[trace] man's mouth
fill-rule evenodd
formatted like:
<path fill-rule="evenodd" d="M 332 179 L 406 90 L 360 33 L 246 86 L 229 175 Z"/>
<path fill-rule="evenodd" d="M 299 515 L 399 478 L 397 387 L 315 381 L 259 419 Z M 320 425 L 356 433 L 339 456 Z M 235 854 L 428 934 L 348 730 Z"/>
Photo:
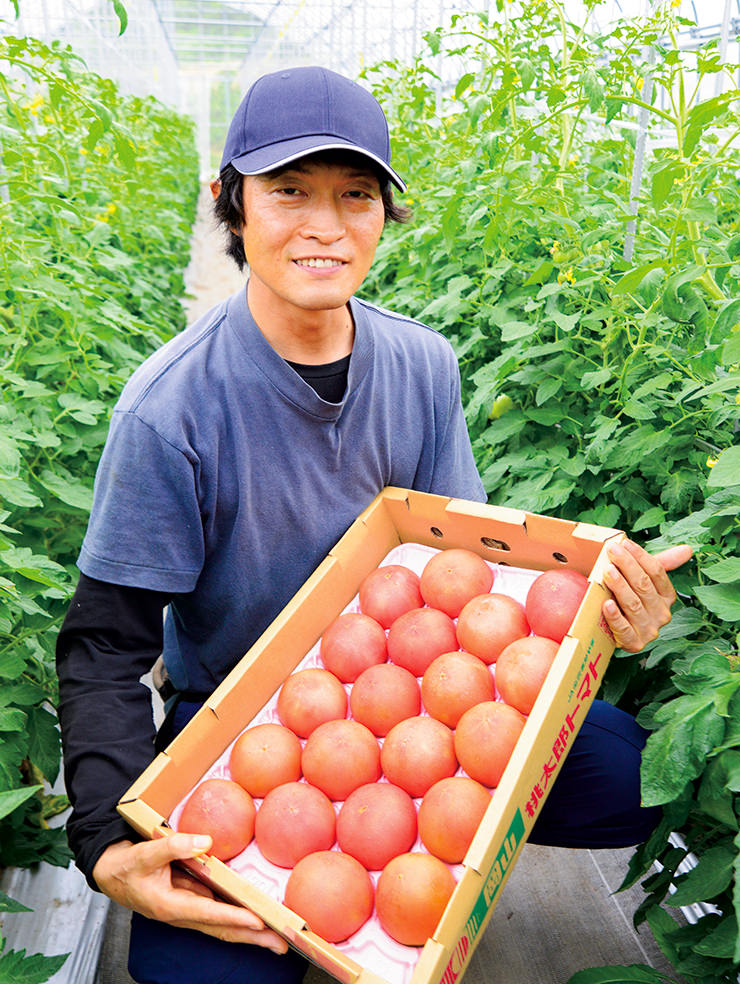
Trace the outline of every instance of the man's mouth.
<path fill-rule="evenodd" d="M 314 257 L 293 260 L 298 265 L 313 268 L 329 268 L 344 265 L 346 261 L 334 258 Z"/>

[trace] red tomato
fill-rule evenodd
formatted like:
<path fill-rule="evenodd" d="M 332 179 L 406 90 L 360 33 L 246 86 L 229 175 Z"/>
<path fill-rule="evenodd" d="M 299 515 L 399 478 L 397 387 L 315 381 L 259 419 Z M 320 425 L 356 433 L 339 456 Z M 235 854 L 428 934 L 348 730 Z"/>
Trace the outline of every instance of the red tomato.
<path fill-rule="evenodd" d="M 301 774 L 301 744 L 296 734 L 284 726 L 273 723 L 266 723 L 246 729 L 239 737 L 232 748 L 229 765 L 232 778 L 254 797 L 262 798 L 274 787 L 283 783 L 298 780 Z"/>
<path fill-rule="evenodd" d="M 367 727 L 354 720 L 340 719 L 324 723 L 314 730 L 306 741 L 302 757 L 302 771 L 307 781 L 318 788 L 333 800 L 343 801 L 356 787 L 380 779 L 380 748 L 377 739 Z"/>
<path fill-rule="evenodd" d="M 391 858 L 410 850 L 417 836 L 417 817 L 415 804 L 409 794 L 395 785 L 385 782 L 374 782 L 362 786 L 352 792 L 343 803 L 337 818 L 337 841 L 341 850 L 353 856 L 369 870 L 382 870 Z"/>
<path fill-rule="evenodd" d="M 496 688 L 503 700 L 523 714 L 528 715 L 531 711 L 557 653 L 559 646 L 554 640 L 539 636 L 530 636 L 516 641 L 506 647 L 496 663 L 495 674 Z"/>
<path fill-rule="evenodd" d="M 418 716 L 400 722 L 388 733 L 381 750 L 381 763 L 384 774 L 390 782 L 401 787 L 413 797 L 423 796 L 434 782 L 454 774 L 458 765 L 454 750 L 453 731 L 432 717 Z"/>
<path fill-rule="evenodd" d="M 358 861 L 349 855 L 334 851 L 321 851 L 306 856 L 296 864 L 287 882 L 285 893 L 285 904 L 305 920 L 309 930 L 330 943 L 340 942 L 354 934 L 371 916 L 373 909 L 374 889 L 368 873 Z"/>
<path fill-rule="evenodd" d="M 454 621 L 448 615 L 433 608 L 417 608 L 404 613 L 395 620 L 389 630 L 387 644 L 389 658 L 391 662 L 408 670 L 416 677 L 422 676 L 433 660 L 441 654 L 458 648 Z"/>
<path fill-rule="evenodd" d="M 383 737 L 397 724 L 405 719 L 419 714 L 421 705 L 419 684 L 415 676 L 404 668 L 390 663 L 369 667 L 356 680 L 350 693 L 350 705 L 352 716 L 371 730 L 376 736 Z"/>
<path fill-rule="evenodd" d="M 201 783 L 188 799 L 182 811 L 177 829 L 186 833 L 211 835 L 213 843 L 209 853 L 220 860 L 226 861 L 241 853 L 251 841 L 254 833 L 256 809 L 251 796 L 237 783 L 227 779 L 208 779 Z"/>
<path fill-rule="evenodd" d="M 332 803 L 324 793 L 305 782 L 290 782 L 277 787 L 270 791 L 264 799 L 257 813 L 255 825 L 255 840 L 260 851 L 267 860 L 280 867 L 291 868 L 302 858 L 311 853 L 330 849 L 334 844 L 336 832 L 336 815 Z"/>
<path fill-rule="evenodd" d="M 525 717 L 513 707 L 499 701 L 479 703 L 463 714 L 458 723 L 454 739 L 455 751 L 460 764 L 468 775 L 485 786 L 494 787 L 498 785 L 526 721 Z"/>
<path fill-rule="evenodd" d="M 462 649 L 476 656 L 488 664 L 494 663 L 505 647 L 514 640 L 529 634 L 529 627 L 523 606 L 505 594 L 491 593 L 477 596 L 467 603 L 460 614 L 457 624 L 457 638 Z"/>
<path fill-rule="evenodd" d="M 466 603 L 475 596 L 489 592 L 493 582 L 493 573 L 491 569 L 481 557 L 470 550 L 455 548 L 451 548 L 434 555 L 427 563 L 421 575 L 420 582 L 421 593 L 427 605 L 440 610 L 453 618 L 457 617 Z"/>
<path fill-rule="evenodd" d="M 494 696 L 494 682 L 490 669 L 483 661 L 468 653 L 459 650 L 453 652 L 443 653 L 432 662 L 424 674 L 421 686 L 423 704 L 430 715 L 451 728 L 455 728 L 461 715 L 471 707 L 480 702 L 492 700 Z"/>
<path fill-rule="evenodd" d="M 466 776 L 455 776 L 441 780 L 431 787 L 425 795 L 418 811 L 418 824 L 420 837 L 428 851 L 447 863 L 458 863 L 463 860 L 491 800 L 491 794 L 483 785 Z"/>
<path fill-rule="evenodd" d="M 320 648 L 320 657 L 326 669 L 335 674 L 343 683 L 351 683 L 368 667 L 386 662 L 387 656 L 385 631 L 381 625 L 369 616 L 361 613 L 345 613 L 333 621 L 327 628 L 322 637 Z"/>
<path fill-rule="evenodd" d="M 456 886 L 456 881 L 446 864 L 430 854 L 418 852 L 402 854 L 391 860 L 380 875 L 376 890 L 376 912 L 381 926 L 389 936 L 401 943 L 410 946 L 423 946 L 433 934 Z"/>
<path fill-rule="evenodd" d="M 405 612 L 423 606 L 424 602 L 420 592 L 418 576 L 407 567 L 400 565 L 387 565 L 376 569 L 366 576 L 359 589 L 359 603 L 362 612 L 370 616 L 380 623 L 383 628 L 389 629 L 394 620 Z"/>
<path fill-rule="evenodd" d="M 348 702 L 346 693 L 340 681 L 328 670 L 317 668 L 309 668 L 292 673 L 285 681 L 279 693 L 277 703 L 277 711 L 281 722 L 301 737 L 307 738 L 315 728 L 327 721 L 346 717 Z"/>
<path fill-rule="evenodd" d="M 567 634 L 588 587 L 588 579 L 578 571 L 568 569 L 546 571 L 535 579 L 529 590 L 525 603 L 526 615 L 533 632 L 537 635 L 548 637 L 559 643 Z"/>

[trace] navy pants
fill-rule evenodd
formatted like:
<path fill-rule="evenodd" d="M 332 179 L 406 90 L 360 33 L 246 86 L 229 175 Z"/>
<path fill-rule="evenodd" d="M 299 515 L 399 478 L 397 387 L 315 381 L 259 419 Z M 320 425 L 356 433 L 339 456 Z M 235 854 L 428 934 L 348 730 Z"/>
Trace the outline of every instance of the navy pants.
<path fill-rule="evenodd" d="M 593 703 L 528 840 L 541 845 L 590 849 L 627 847 L 646 840 L 662 814 L 658 808 L 645 809 L 640 806 L 639 759 L 647 734 L 629 715 L 598 699 Z M 196 931 L 175 928 L 133 913 L 129 957 L 129 973 L 140 984 L 299 984 L 305 974 L 307 962 L 293 950 L 281 956 L 259 947 L 224 942 Z M 182 702 L 177 708 L 172 724 L 172 734 L 180 730 L 199 706 Z"/>

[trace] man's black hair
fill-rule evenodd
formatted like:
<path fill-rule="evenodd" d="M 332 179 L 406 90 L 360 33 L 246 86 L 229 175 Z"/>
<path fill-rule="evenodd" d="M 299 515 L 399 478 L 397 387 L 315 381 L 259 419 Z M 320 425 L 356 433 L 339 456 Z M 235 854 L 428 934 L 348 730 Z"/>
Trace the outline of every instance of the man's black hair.
<path fill-rule="evenodd" d="M 229 163 L 220 173 L 220 191 L 214 203 L 214 211 L 217 219 L 226 229 L 228 234 L 226 252 L 236 263 L 241 271 L 247 264 L 242 237 L 232 230 L 241 228 L 245 220 L 243 198 L 243 175 Z M 411 215 L 411 209 L 395 203 L 390 181 L 382 170 L 371 165 L 370 169 L 375 173 L 380 185 L 385 221 L 407 222 Z M 351 152 L 335 151 L 325 151 L 310 155 L 311 161 L 321 163 L 336 163 L 358 165 L 363 168 L 368 168 L 368 159 L 362 155 Z M 288 167 L 276 169 L 275 174 Z"/>

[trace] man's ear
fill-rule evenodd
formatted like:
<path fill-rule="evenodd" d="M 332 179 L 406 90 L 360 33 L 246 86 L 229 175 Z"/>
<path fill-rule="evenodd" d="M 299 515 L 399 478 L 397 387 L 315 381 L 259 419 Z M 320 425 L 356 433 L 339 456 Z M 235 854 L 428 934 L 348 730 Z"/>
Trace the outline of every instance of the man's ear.
<path fill-rule="evenodd" d="M 220 178 L 215 178 L 209 185 L 213 199 L 216 200 L 220 194 L 221 188 L 221 182 Z"/>

